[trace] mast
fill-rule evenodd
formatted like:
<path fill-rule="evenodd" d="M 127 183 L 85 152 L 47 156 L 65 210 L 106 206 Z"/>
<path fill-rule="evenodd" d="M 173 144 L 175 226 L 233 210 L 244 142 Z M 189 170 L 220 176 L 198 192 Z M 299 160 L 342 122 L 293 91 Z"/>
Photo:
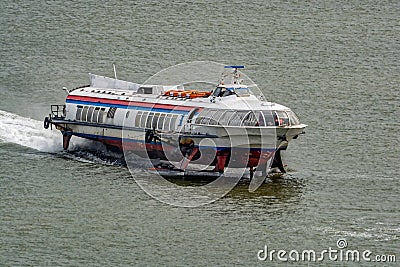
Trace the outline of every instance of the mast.
<path fill-rule="evenodd" d="M 243 65 L 227 65 L 223 67 L 226 69 L 233 69 L 232 76 L 232 84 L 239 84 L 241 83 L 239 79 L 240 77 L 240 73 L 238 73 L 238 69 L 243 69 L 246 67 Z M 223 82 L 223 79 L 222 80 Z"/>

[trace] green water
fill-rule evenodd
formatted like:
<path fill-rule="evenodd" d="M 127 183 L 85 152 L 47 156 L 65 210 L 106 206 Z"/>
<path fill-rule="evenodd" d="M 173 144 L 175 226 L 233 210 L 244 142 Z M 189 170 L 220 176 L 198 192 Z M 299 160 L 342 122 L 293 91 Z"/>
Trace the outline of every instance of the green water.
<path fill-rule="evenodd" d="M 52 2 L 0 1 L 0 167 L 0 266 L 185 266 L 261 266 L 283 264 L 277 260 L 261 262 L 256 253 L 266 245 L 272 249 L 295 250 L 336 248 L 336 240 L 346 238 L 349 249 L 370 250 L 375 254 L 394 254 L 400 256 L 399 154 L 400 106 L 399 96 L 400 74 L 400 3 L 395 1 L 327 1 L 293 2 L 235 1 L 205 1 L 112 1 Z M 244 64 L 248 68 L 244 72 L 256 82 L 269 100 L 291 107 L 308 126 L 306 134 L 293 141 L 283 156 L 291 171 L 281 179 L 267 182 L 254 193 L 249 193 L 247 184 L 239 185 L 225 197 L 209 205 L 197 208 L 177 208 L 160 203 L 143 192 L 125 167 L 104 160 L 92 154 L 71 154 L 60 151 L 61 135 L 43 130 L 41 121 L 49 112 L 49 104 L 64 103 L 63 85 L 70 88 L 88 83 L 87 73 L 113 76 L 112 63 L 116 62 L 119 79 L 142 82 L 157 72 L 176 63 L 210 59 L 225 64 Z M 361 264 L 326 261 L 311 265 Z M 135 175 L 145 175 L 139 169 Z"/>

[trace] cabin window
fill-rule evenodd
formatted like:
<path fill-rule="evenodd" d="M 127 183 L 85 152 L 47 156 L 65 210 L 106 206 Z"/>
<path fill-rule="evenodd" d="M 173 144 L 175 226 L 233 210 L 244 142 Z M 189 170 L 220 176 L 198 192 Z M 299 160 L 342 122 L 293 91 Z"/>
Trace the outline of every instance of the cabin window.
<path fill-rule="evenodd" d="M 172 130 L 176 129 L 176 123 L 178 116 L 179 115 L 173 115 L 171 119 L 170 126 L 170 130 Z"/>
<path fill-rule="evenodd" d="M 230 119 L 228 125 L 233 126 L 240 126 L 242 123 L 243 119 L 246 115 L 249 112 L 247 111 L 236 111 L 232 117 Z"/>
<path fill-rule="evenodd" d="M 287 114 L 285 113 L 287 112 L 281 111 L 275 111 L 275 112 L 277 116 L 275 120 L 277 126 L 288 126 L 289 124 L 289 118 Z"/>
<path fill-rule="evenodd" d="M 256 120 L 256 125 L 254 126 L 265 126 L 265 123 L 263 115 L 261 112 L 262 111 L 256 111 L 254 112 Z"/>
<path fill-rule="evenodd" d="M 288 114 L 289 120 L 291 125 L 299 125 L 300 123 L 300 122 L 298 118 L 294 112 L 292 111 L 287 111 L 286 113 Z"/>
<path fill-rule="evenodd" d="M 223 115 L 225 110 L 215 110 L 213 115 L 212 116 L 212 117 L 209 122 L 210 125 L 218 125 L 219 123 L 219 121 L 222 116 Z"/>
<path fill-rule="evenodd" d="M 81 119 L 82 121 L 86 121 L 87 117 L 87 115 L 89 107 L 87 106 L 85 106 L 82 111 Z"/>
<path fill-rule="evenodd" d="M 81 120 L 81 117 L 83 106 L 79 106 L 78 104 L 77 109 L 76 116 L 76 120 L 79 120 L 77 121 Z"/>
<path fill-rule="evenodd" d="M 146 128 L 146 124 L 147 118 L 149 114 L 149 112 L 143 112 L 140 120 L 140 128 Z"/>
<path fill-rule="evenodd" d="M 95 107 L 94 111 L 93 112 L 92 122 L 93 122 L 97 123 L 98 121 L 98 117 L 100 109 L 100 107 Z"/>
<path fill-rule="evenodd" d="M 151 128 L 153 129 L 157 128 L 157 124 L 159 117 L 160 113 L 155 113 L 153 116 L 152 125 L 151 123 Z"/>
<path fill-rule="evenodd" d="M 204 109 L 198 116 L 196 119 L 195 123 L 198 124 L 208 124 L 208 121 L 209 123 L 211 116 L 212 118 L 213 110 L 211 109 Z"/>
<path fill-rule="evenodd" d="M 212 117 L 215 116 L 215 115 L 217 111 L 215 110 L 209 110 L 205 115 L 202 121 L 203 124 L 213 124 L 212 121 Z"/>
<path fill-rule="evenodd" d="M 116 110 L 117 110 L 117 107 L 110 107 L 107 113 L 107 118 L 114 118 Z"/>
<path fill-rule="evenodd" d="M 206 117 L 205 116 L 204 124 L 208 124 L 212 125 L 214 124 L 213 121 L 213 116 L 214 118 L 219 111 L 217 110 L 210 110 Z"/>
<path fill-rule="evenodd" d="M 124 117 L 128 118 L 130 113 L 129 109 L 126 113 L 126 116 Z"/>
<path fill-rule="evenodd" d="M 86 121 L 91 122 L 92 117 L 94 109 L 93 105 L 92 107 L 91 105 L 88 110 L 87 117 Z"/>
<path fill-rule="evenodd" d="M 164 128 L 166 131 L 170 131 L 171 128 L 170 127 L 171 119 L 173 115 L 174 114 L 167 114 L 165 120 L 164 124 Z"/>
<path fill-rule="evenodd" d="M 274 112 L 272 111 L 264 111 L 266 110 L 262 111 L 263 117 L 264 117 L 265 125 L 266 126 L 273 126 L 275 125 Z"/>
<path fill-rule="evenodd" d="M 242 125 L 245 126 L 259 126 L 259 123 L 255 114 L 253 111 L 250 111 L 245 117 L 243 120 Z"/>
<path fill-rule="evenodd" d="M 103 123 L 105 111 L 105 108 L 100 108 L 99 114 L 98 117 L 98 123 Z"/>
<path fill-rule="evenodd" d="M 164 121 L 166 116 L 166 115 L 167 114 L 164 113 L 160 114 L 160 116 L 158 122 L 158 127 L 156 127 L 160 130 L 163 130 Z"/>
<path fill-rule="evenodd" d="M 138 87 L 137 94 L 152 94 L 153 92 L 153 88 L 151 87 L 140 87 L 139 89 Z"/>
<path fill-rule="evenodd" d="M 201 122 L 203 118 L 203 113 L 205 111 L 201 111 L 203 112 L 200 112 L 200 114 L 196 117 L 195 122 L 197 124 L 201 124 Z"/>
<path fill-rule="evenodd" d="M 215 124 L 212 121 L 212 117 L 215 116 L 215 115 L 217 111 L 215 110 L 209 110 L 205 115 L 202 121 L 202 124 L 206 124 L 204 125 L 211 124 Z"/>
<path fill-rule="evenodd" d="M 218 122 L 218 118 L 222 116 L 224 112 L 224 110 L 216 110 L 210 109 L 206 109 L 202 111 L 197 118 L 196 121 L 197 124 L 214 125 L 219 124 Z"/>
<path fill-rule="evenodd" d="M 147 118 L 146 123 L 146 127 L 144 128 L 152 128 L 152 122 L 154 115 L 154 113 L 152 112 L 150 112 Z"/>
<path fill-rule="evenodd" d="M 195 108 L 193 109 L 188 113 L 187 120 L 188 123 L 191 123 L 193 118 L 199 110 L 199 108 Z"/>
<path fill-rule="evenodd" d="M 227 110 L 221 117 L 218 122 L 221 125 L 228 125 L 230 119 L 234 114 L 236 112 L 229 110 Z"/>
<path fill-rule="evenodd" d="M 136 116 L 135 119 L 135 127 L 140 127 L 140 120 L 143 112 L 142 111 L 138 111 Z"/>

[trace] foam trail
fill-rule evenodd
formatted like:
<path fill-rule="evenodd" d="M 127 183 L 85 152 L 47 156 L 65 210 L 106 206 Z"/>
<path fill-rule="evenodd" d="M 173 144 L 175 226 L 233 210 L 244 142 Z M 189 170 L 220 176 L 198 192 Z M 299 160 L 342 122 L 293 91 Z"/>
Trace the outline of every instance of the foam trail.
<path fill-rule="evenodd" d="M 44 129 L 42 121 L 35 120 L 4 111 L 0 110 L 0 141 L 18 144 L 27 147 L 35 149 L 42 152 L 47 152 L 54 153 L 63 151 L 62 144 L 62 137 L 61 132 L 53 128 L 53 130 L 48 129 Z M 70 144 L 70 150 L 82 149 L 103 150 L 104 146 L 101 144 L 74 136 Z"/>
<path fill-rule="evenodd" d="M 13 143 L 34 149 L 42 152 L 55 153 L 62 152 L 58 155 L 80 161 L 106 164 L 117 165 L 123 165 L 123 158 L 121 158 L 121 154 L 108 152 L 103 144 L 74 136 L 71 140 L 68 154 L 63 152 L 62 144 L 62 135 L 58 130 L 54 129 L 52 130 L 43 128 L 43 122 L 28 118 L 4 111 L 0 110 L 0 143 L 3 142 Z"/>
<path fill-rule="evenodd" d="M 43 127 L 43 122 L 28 118 L 4 111 L 0 110 L 0 141 L 13 143 L 28 147 L 44 152 L 57 152 L 62 150 L 62 143 L 61 145 L 62 138 L 60 132 L 55 130 L 45 129 Z"/>

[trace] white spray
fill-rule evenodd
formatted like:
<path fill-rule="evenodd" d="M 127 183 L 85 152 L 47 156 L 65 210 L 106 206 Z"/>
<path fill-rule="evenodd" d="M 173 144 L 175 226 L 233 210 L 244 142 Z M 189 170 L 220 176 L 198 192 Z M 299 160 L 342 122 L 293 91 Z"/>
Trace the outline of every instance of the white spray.
<path fill-rule="evenodd" d="M 27 147 L 35 149 L 42 152 L 47 152 L 54 153 L 62 151 L 62 137 L 61 132 L 53 128 L 53 130 L 48 129 L 44 129 L 42 121 L 35 120 L 4 111 L 0 110 L 0 142 L 5 142 L 18 144 Z M 93 149 L 93 143 L 78 137 L 74 137 L 71 141 L 70 148 L 72 150 L 76 147 L 84 147 L 91 146 Z"/>

